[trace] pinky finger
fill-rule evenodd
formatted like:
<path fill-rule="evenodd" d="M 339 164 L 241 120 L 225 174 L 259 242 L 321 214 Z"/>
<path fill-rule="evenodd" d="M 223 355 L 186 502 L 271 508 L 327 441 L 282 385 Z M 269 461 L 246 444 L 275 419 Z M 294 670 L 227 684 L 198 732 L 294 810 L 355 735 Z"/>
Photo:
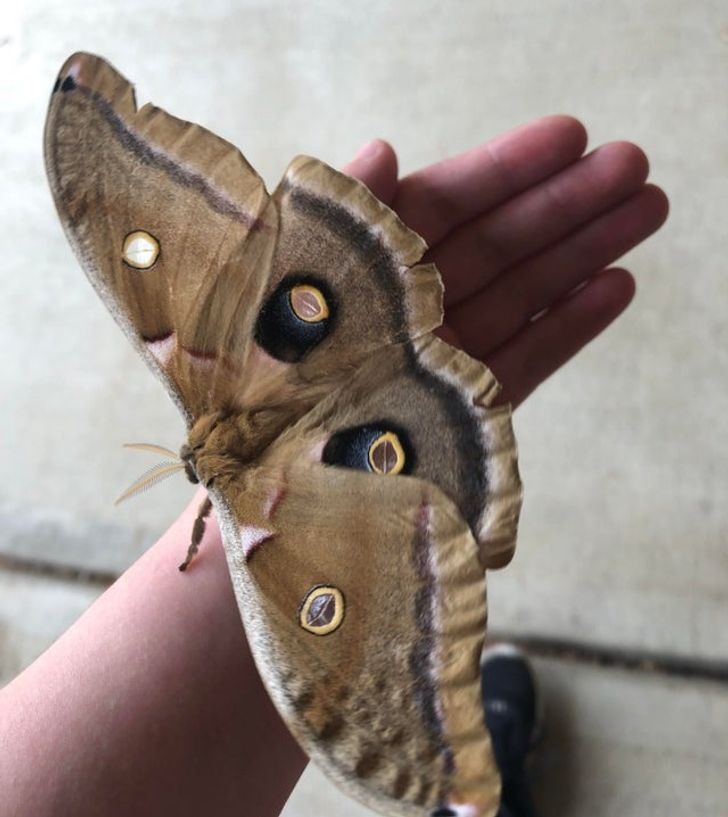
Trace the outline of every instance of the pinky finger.
<path fill-rule="evenodd" d="M 489 355 L 485 361 L 504 386 L 499 402 L 509 402 L 515 407 L 525 400 L 528 395 L 615 320 L 629 304 L 634 295 L 635 285 L 632 275 L 627 270 L 614 268 L 595 274 L 586 284 L 573 293 Z"/>

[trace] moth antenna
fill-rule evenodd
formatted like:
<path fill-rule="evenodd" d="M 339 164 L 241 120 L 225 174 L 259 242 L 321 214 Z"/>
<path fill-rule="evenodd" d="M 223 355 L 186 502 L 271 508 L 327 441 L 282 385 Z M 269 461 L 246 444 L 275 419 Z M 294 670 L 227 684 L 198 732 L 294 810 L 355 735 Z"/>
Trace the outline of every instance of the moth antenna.
<path fill-rule="evenodd" d="M 177 460 L 179 459 L 179 454 L 165 447 L 154 444 L 142 443 L 124 443 L 122 447 L 136 450 L 145 451 L 158 454 L 162 456 Z"/>
<path fill-rule="evenodd" d="M 128 488 L 115 500 L 114 505 L 118 505 L 127 499 L 150 488 L 167 477 L 177 472 L 184 470 L 185 466 L 182 462 L 173 462 L 165 461 L 153 467 L 146 472 Z"/>

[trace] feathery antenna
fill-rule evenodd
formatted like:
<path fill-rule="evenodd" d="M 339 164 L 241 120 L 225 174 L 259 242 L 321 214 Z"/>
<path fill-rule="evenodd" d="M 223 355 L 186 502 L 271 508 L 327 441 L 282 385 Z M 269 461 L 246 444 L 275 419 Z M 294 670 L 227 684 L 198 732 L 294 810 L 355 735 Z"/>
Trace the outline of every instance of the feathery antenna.
<path fill-rule="evenodd" d="M 148 470 L 130 486 L 115 500 L 114 504 L 117 505 L 129 498 L 145 491 L 173 474 L 185 470 L 185 464 L 181 461 L 176 453 L 165 447 L 153 444 L 143 443 L 125 443 L 123 447 L 158 454 L 168 458 Z"/>
<path fill-rule="evenodd" d="M 158 454 L 172 460 L 178 460 L 178 453 L 171 450 L 165 447 L 154 444 L 144 443 L 124 443 L 122 447 L 131 449 L 149 452 Z"/>

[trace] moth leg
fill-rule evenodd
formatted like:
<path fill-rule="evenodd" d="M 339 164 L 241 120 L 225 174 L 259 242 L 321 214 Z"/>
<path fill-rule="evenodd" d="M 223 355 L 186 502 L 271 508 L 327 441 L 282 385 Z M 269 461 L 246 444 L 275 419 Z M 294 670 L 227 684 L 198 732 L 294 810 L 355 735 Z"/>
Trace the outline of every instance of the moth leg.
<path fill-rule="evenodd" d="M 193 525 L 190 544 L 184 562 L 178 567 L 181 572 L 185 571 L 198 551 L 205 532 L 206 524 L 205 520 L 209 515 L 212 508 L 212 504 L 208 495 L 198 507 L 198 513 Z"/>

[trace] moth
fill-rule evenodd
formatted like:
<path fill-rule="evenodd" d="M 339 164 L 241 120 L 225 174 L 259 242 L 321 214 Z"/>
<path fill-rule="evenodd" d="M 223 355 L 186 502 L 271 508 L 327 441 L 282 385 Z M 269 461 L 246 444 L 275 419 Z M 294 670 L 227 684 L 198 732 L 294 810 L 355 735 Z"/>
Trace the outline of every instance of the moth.
<path fill-rule="evenodd" d="M 50 185 L 64 230 L 89 279 L 133 345 L 162 382 L 184 416 L 188 432 L 178 467 L 205 486 L 221 529 L 235 594 L 257 667 L 278 710 L 306 753 L 344 790 L 380 813 L 401 817 L 487 817 L 498 808 L 500 783 L 481 707 L 479 661 L 486 625 L 485 570 L 505 565 L 513 553 L 521 496 L 510 410 L 493 404 L 500 387 L 486 367 L 431 334 L 442 321 L 442 285 L 435 266 L 420 262 L 427 245 L 362 184 L 307 156 L 295 157 L 273 194 L 235 147 L 199 126 L 177 119 L 149 103 L 138 110 L 132 85 L 102 58 L 78 53 L 66 61 L 53 87 L 45 130 L 45 156 Z M 207 507 L 201 508 L 189 556 L 200 542 Z"/>

